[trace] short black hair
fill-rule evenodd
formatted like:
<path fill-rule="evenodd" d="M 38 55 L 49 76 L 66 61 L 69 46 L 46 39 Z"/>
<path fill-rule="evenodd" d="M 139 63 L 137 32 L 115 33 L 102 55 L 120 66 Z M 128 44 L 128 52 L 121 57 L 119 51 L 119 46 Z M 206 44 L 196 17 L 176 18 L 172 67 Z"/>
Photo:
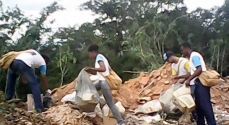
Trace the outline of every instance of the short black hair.
<path fill-rule="evenodd" d="M 49 63 L 50 59 L 47 55 L 43 54 L 41 54 L 41 55 L 46 62 L 47 63 Z"/>
<path fill-rule="evenodd" d="M 88 51 L 89 52 L 94 52 L 92 51 L 97 52 L 99 51 L 99 46 L 97 44 L 93 44 L 89 46 Z"/>
<path fill-rule="evenodd" d="M 191 48 L 191 45 L 187 42 L 184 42 L 184 43 L 180 45 L 186 48 Z"/>

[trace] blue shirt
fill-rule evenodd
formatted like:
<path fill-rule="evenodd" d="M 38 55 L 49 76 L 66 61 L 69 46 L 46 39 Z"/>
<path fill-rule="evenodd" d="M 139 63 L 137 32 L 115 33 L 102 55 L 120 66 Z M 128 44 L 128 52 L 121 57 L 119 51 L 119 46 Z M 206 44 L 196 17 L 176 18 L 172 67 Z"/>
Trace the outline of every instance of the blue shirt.
<path fill-rule="evenodd" d="M 198 56 L 193 56 L 192 59 L 192 63 L 193 63 L 195 67 L 201 66 L 201 64 L 200 57 Z"/>
<path fill-rule="evenodd" d="M 40 73 L 44 75 L 46 75 L 46 71 L 47 69 L 46 65 L 43 65 L 39 67 Z"/>

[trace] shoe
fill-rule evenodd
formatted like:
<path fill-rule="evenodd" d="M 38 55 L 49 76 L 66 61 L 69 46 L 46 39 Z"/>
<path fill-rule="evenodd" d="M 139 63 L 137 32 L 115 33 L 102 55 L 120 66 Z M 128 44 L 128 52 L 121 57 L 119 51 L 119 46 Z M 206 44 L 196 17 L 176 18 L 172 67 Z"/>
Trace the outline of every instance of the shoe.
<path fill-rule="evenodd" d="M 14 98 L 7 98 L 7 96 L 4 100 L 4 102 L 6 102 L 13 99 Z"/>
<path fill-rule="evenodd" d="M 117 125 L 126 125 L 124 123 L 118 124 L 120 123 L 116 124 Z"/>
<path fill-rule="evenodd" d="M 36 111 L 37 113 L 41 113 L 47 111 L 47 109 L 43 108 L 41 109 L 36 109 Z"/>

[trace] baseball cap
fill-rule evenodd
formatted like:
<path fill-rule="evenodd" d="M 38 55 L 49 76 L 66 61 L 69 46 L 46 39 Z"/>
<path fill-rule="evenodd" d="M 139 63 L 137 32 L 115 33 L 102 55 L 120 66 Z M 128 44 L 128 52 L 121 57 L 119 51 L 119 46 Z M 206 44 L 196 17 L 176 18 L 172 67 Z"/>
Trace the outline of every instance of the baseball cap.
<path fill-rule="evenodd" d="M 167 60 L 168 62 L 168 60 L 172 55 L 173 57 L 173 52 L 169 51 L 167 51 L 167 52 L 163 54 L 164 64 Z"/>

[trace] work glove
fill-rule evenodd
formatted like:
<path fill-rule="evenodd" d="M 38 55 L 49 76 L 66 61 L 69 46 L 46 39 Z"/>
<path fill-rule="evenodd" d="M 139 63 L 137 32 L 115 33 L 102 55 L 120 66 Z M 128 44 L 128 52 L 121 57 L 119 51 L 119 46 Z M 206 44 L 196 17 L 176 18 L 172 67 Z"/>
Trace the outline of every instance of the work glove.
<path fill-rule="evenodd" d="M 48 94 L 46 95 L 51 95 L 51 90 L 49 88 L 47 91 L 46 89 L 46 94 L 44 95 Z"/>
<path fill-rule="evenodd" d="M 54 104 L 53 100 L 51 96 L 51 91 L 49 88 L 46 92 L 45 96 L 43 98 L 43 104 L 45 108 L 49 108 Z"/>

